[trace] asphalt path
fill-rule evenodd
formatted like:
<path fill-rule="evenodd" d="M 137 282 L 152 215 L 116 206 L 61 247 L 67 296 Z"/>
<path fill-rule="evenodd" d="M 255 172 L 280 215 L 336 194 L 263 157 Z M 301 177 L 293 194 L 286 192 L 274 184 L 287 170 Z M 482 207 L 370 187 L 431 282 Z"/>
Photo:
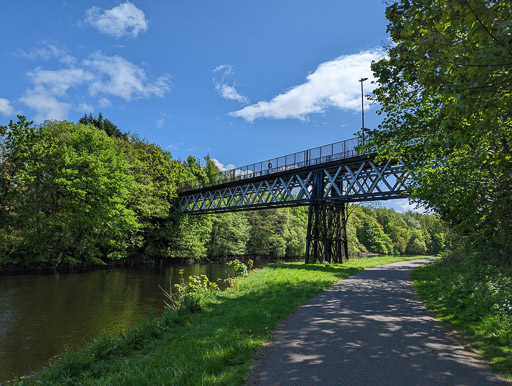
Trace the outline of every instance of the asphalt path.
<path fill-rule="evenodd" d="M 409 279 L 410 272 L 416 267 L 430 260 L 422 259 L 375 267 L 361 272 L 339 282 L 329 289 L 320 293 L 290 316 L 275 332 L 271 343 L 262 349 L 247 382 L 251 385 L 362 385 L 487 385 L 510 384 L 493 373 L 484 362 L 471 355 L 453 341 L 430 314 L 418 298 Z"/>

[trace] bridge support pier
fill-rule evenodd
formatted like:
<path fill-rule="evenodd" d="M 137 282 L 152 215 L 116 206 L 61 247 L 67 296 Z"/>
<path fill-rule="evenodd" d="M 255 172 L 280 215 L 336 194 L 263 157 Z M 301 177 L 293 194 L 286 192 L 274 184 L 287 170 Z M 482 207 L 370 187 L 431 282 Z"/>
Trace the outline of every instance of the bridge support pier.
<path fill-rule="evenodd" d="M 348 219 L 346 209 L 346 203 L 335 200 L 330 201 L 322 200 L 318 200 L 317 197 L 321 197 L 324 189 L 324 181 L 321 175 L 317 174 L 314 178 L 312 197 L 309 207 L 308 225 L 307 230 L 306 249 L 305 264 L 317 262 L 342 263 L 344 257 L 348 261 L 348 244 L 346 223 Z"/>
<path fill-rule="evenodd" d="M 312 202 L 309 207 L 309 216 L 308 221 L 305 263 L 323 262 L 334 263 L 342 263 L 344 257 L 348 261 L 348 243 L 346 226 L 347 222 L 346 209 L 346 204 L 337 202 L 326 202 L 314 203 Z"/>

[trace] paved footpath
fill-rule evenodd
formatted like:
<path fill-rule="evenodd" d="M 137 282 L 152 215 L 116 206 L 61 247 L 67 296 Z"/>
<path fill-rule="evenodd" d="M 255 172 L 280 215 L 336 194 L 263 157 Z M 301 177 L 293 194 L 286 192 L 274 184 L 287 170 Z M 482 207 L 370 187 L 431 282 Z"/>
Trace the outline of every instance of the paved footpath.
<path fill-rule="evenodd" d="M 419 300 L 409 280 L 409 273 L 417 266 L 426 263 L 428 258 L 376 267 L 368 269 L 341 281 L 329 289 L 320 293 L 290 316 L 276 331 L 272 343 L 260 351 L 260 357 L 248 379 L 248 385 L 388 385 L 482 385 L 509 384 L 492 373 L 484 363 L 473 357 L 448 337 Z"/>

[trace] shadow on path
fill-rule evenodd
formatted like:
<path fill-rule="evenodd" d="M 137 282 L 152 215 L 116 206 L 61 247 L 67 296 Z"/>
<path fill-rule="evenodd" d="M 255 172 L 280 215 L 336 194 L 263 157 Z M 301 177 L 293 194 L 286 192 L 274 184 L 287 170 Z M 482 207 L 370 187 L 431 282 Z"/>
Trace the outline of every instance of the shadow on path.
<path fill-rule="evenodd" d="M 248 379 L 248 384 L 261 385 L 309 385 L 313 384 L 332 385 L 418 385 L 459 384 L 470 385 L 509 384 L 490 371 L 483 362 L 473 357 L 447 337 L 440 326 L 431 316 L 416 295 L 409 278 L 412 269 L 430 260 L 424 259 L 371 268 L 345 279 L 313 298 L 283 323 L 275 333 L 272 343 L 260 351 L 260 357 Z"/>

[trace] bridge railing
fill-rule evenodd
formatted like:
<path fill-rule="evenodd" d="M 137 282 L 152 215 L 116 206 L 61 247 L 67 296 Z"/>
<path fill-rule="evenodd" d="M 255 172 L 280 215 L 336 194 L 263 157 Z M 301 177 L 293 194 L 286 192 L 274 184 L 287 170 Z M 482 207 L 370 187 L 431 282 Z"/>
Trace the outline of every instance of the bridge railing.
<path fill-rule="evenodd" d="M 183 184 L 179 187 L 179 191 L 184 191 L 222 184 L 276 173 L 325 163 L 345 159 L 352 158 L 363 154 L 356 150 L 360 142 L 357 137 L 352 139 L 341 141 L 295 153 L 240 167 L 220 172 L 210 178 L 207 182 L 196 179 L 188 181 Z"/>

